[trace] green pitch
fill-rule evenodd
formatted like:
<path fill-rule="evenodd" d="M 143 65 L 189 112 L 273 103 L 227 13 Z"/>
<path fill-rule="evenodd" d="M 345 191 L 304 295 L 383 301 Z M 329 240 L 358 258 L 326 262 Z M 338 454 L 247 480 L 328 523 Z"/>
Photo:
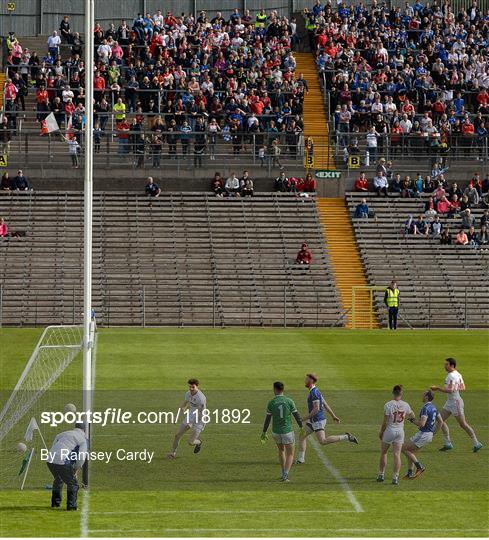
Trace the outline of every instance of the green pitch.
<path fill-rule="evenodd" d="M 13 490 L 0 493 L 1 536 L 361 536 L 484 536 L 488 535 L 489 441 L 488 398 L 488 333 L 473 331 L 401 331 L 395 334 L 385 331 L 224 329 L 109 329 L 98 332 L 95 408 L 120 407 L 130 410 L 176 410 L 182 401 L 188 377 L 198 377 L 211 409 L 250 409 L 249 423 L 210 423 L 203 433 L 202 453 L 194 456 L 184 437 L 175 461 L 165 460 L 176 425 L 120 425 L 94 429 L 93 449 L 109 452 L 122 447 L 136 451 L 145 448 L 155 452 L 152 463 L 117 461 L 91 463 L 91 490 L 80 492 L 78 513 L 49 509 L 50 493 L 35 485 L 23 493 Z M 378 466 L 378 434 L 384 404 L 394 383 L 402 383 L 406 390 L 405 398 L 417 413 L 421 406 L 421 390 L 444 383 L 443 358 L 455 356 L 468 388 L 464 395 L 467 417 L 486 447 L 476 455 L 471 452 L 471 440 L 449 419 L 455 449 L 447 453 L 437 452 L 442 442 L 439 434 L 419 455 L 428 470 L 416 481 L 402 481 L 398 487 L 374 482 Z M 319 377 L 319 387 L 343 423 L 336 425 L 328 421 L 327 434 L 351 431 L 361 440 L 358 446 L 344 442 L 324 447 L 308 445 L 305 465 L 292 468 L 290 485 L 281 484 L 274 443 L 260 444 L 261 426 L 273 381 L 282 380 L 301 412 L 305 410 L 304 373 L 315 370 Z M 0 329 L 1 389 L 13 387 L 39 336 L 41 330 Z M 438 393 L 434 402 L 441 408 L 445 399 Z M 415 431 L 410 424 L 405 428 L 408 436 Z M 387 472 L 387 480 L 393 463 L 390 457 Z"/>

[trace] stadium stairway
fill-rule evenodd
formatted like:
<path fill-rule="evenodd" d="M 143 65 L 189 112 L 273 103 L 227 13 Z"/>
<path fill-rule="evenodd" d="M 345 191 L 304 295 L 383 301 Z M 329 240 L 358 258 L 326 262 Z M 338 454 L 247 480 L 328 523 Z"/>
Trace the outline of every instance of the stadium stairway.
<path fill-rule="evenodd" d="M 295 53 L 296 63 L 296 73 L 302 73 L 308 84 L 309 92 L 304 99 L 304 132 L 305 138 L 312 137 L 314 143 L 314 169 L 336 169 L 335 164 L 333 150 L 330 144 L 329 136 L 328 123 L 322 94 L 318 79 L 318 74 L 312 53 Z"/>
<path fill-rule="evenodd" d="M 355 310 L 352 312 L 353 297 L 352 288 L 356 286 L 369 286 L 357 247 L 354 233 L 347 206 L 343 198 L 319 198 L 317 204 L 318 210 L 329 252 L 335 281 L 340 294 L 343 310 L 347 312 L 346 317 L 346 326 L 350 328 L 354 325 L 357 328 L 379 328 L 376 314 L 372 308 L 369 292 L 360 290 L 356 292 Z"/>

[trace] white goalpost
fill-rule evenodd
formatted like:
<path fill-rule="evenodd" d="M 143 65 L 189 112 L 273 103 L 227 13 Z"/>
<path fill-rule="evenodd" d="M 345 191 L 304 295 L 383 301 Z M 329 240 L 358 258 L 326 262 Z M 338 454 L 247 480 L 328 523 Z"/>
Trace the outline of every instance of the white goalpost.
<path fill-rule="evenodd" d="M 93 97 L 93 83 L 94 75 L 93 70 L 94 48 L 93 31 L 95 24 L 95 0 L 85 0 L 85 97 L 85 116 L 86 120 L 85 131 L 84 190 L 84 296 L 83 331 L 83 411 L 90 411 L 92 407 L 92 354 L 94 334 L 93 329 L 94 324 L 92 313 L 92 241 L 93 219 Z M 88 469 L 88 461 L 83 468 L 83 482 L 87 487 L 89 482 Z M 86 428 L 86 436 L 90 443 L 90 427 L 87 421 Z"/>
<path fill-rule="evenodd" d="M 93 60 L 94 56 L 93 33 L 95 22 L 95 0 L 85 0 L 85 114 L 84 167 L 84 211 L 83 326 L 50 326 L 45 329 L 22 374 L 0 412 L 0 488 L 24 487 L 28 472 L 33 482 L 46 480 L 47 467 L 41 467 L 39 459 L 34 462 L 37 441 L 32 441 L 33 432 L 37 432 L 37 439 L 42 439 L 42 448 L 49 444 L 59 429 L 42 426 L 45 437 L 42 437 L 38 422 L 41 411 L 62 411 L 67 404 L 77 404 L 76 408 L 85 412 L 92 410 L 92 355 L 95 337 L 95 319 L 92 308 L 93 159 Z M 88 486 L 88 464 L 83 469 L 83 484 Z M 90 425 L 86 422 L 86 435 L 90 444 Z M 23 440 L 30 444 L 29 449 Z"/>

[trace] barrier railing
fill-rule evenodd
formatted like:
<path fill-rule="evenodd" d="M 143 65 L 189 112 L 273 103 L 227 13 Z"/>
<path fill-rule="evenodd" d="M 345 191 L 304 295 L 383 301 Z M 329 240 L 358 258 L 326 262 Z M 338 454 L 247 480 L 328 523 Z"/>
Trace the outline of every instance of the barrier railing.
<path fill-rule="evenodd" d="M 274 296 L 261 294 L 252 287 L 242 292 L 239 309 L 223 311 L 218 288 L 192 293 L 175 290 L 162 293 L 155 291 L 155 287 L 142 286 L 127 290 L 127 285 L 119 287 L 113 283 L 109 287 L 105 285 L 95 293 L 94 308 L 99 326 L 107 327 L 124 325 L 133 326 L 207 326 L 216 328 L 225 326 L 262 327 L 324 327 L 343 326 L 347 320 L 347 314 L 332 310 L 329 295 L 319 292 L 312 296 L 309 305 L 303 313 L 297 311 L 296 301 L 285 287 Z M 12 318 L 11 299 L 16 290 L 10 290 L 8 284 L 0 284 L 0 326 L 44 326 L 48 324 L 79 324 L 81 315 L 82 289 L 77 286 L 62 288 L 55 293 L 50 289 L 30 288 L 28 310 L 17 310 Z M 403 328 L 425 329 L 453 327 L 454 316 L 447 315 L 445 320 L 439 309 L 440 296 L 438 290 L 435 298 L 429 292 L 423 296 L 423 309 L 414 320 L 404 313 L 401 305 L 399 324 Z M 466 287 L 461 289 L 462 307 L 455 309 L 459 323 L 458 329 L 487 328 L 487 317 L 479 302 L 487 297 L 489 290 L 482 291 L 478 288 Z M 380 314 L 379 296 L 372 297 L 371 318 L 372 328 L 379 320 L 381 327 L 386 325 L 385 317 Z M 60 305 L 47 304 L 46 299 L 58 294 Z M 406 296 L 402 302 L 410 302 Z M 447 291 L 447 301 L 450 295 Z"/>
<path fill-rule="evenodd" d="M 241 298 L 234 308 L 227 303 L 224 311 L 219 286 L 202 291 L 189 292 L 177 289 L 158 292 L 155 286 L 128 287 L 126 283 L 120 286 L 112 282 L 108 285 L 105 277 L 100 288 L 96 287 L 94 294 L 94 308 L 99 326 L 109 327 L 122 325 L 135 326 L 209 326 L 214 328 L 228 326 L 259 327 L 330 327 L 338 318 L 340 312 L 331 306 L 331 295 L 323 291 L 311 295 L 311 301 L 305 312 L 298 311 L 296 300 L 286 286 L 274 292 L 260 292 L 254 287 L 240 287 Z M 60 286 L 55 293 L 52 289 L 31 287 L 29 293 L 28 310 L 16 309 L 12 316 L 12 295 L 16 291 L 7 284 L 0 284 L 0 326 L 43 326 L 47 324 L 80 324 L 83 290 L 78 286 Z M 303 268 L 297 268 L 298 276 Z"/>
<path fill-rule="evenodd" d="M 107 129 L 96 134 L 95 159 L 98 166 L 129 165 L 135 168 L 171 166 L 182 167 L 195 165 L 202 166 L 204 162 L 229 163 L 246 161 L 249 166 L 261 167 L 270 172 L 287 166 L 304 167 L 304 137 L 302 133 L 272 132 L 232 132 L 225 130 L 216 133 L 189 131 L 159 131 L 157 139 L 153 130 L 145 127 L 141 130 L 124 131 Z M 387 134 L 378 137 L 376 148 L 367 146 L 367 133 L 336 132 L 329 135 L 315 136 L 313 151 L 314 161 L 311 168 L 318 168 L 319 163 L 331 163 L 334 156 L 337 169 L 348 169 L 351 164 L 350 156 L 357 156 L 356 168 L 374 166 L 381 157 L 393 162 L 396 167 L 411 165 L 413 161 L 420 161 L 419 170 L 430 170 L 435 162 L 441 163 L 443 167 L 462 161 L 473 162 L 477 160 L 479 169 L 485 171 L 489 165 L 489 137 L 451 135 L 448 144 L 436 143 L 422 134 L 399 135 Z M 10 145 L 9 162 L 48 166 L 53 163 L 59 163 L 70 157 L 69 147 L 62 137 L 68 134 L 65 130 L 41 136 L 40 129 L 24 129 L 24 120 L 18 123 L 17 129 L 11 128 L 12 139 Z M 85 132 L 71 129 L 68 135 L 76 137 L 79 143 L 79 158 L 83 153 Z"/>

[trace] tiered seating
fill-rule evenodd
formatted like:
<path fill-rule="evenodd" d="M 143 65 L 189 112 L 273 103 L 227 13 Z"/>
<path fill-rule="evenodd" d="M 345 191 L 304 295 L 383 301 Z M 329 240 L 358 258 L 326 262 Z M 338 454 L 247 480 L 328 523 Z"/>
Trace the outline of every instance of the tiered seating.
<path fill-rule="evenodd" d="M 267 196 L 250 199 L 218 199 L 200 194 L 163 194 L 150 208 L 146 198 L 133 193 L 105 193 L 94 194 L 94 306 L 99 324 L 112 325 L 306 325 L 331 325 L 339 318 L 340 309 L 314 202 L 287 196 Z M 82 310 L 82 193 L 34 193 L 30 195 L 0 196 L 0 214 L 6 218 L 11 231 L 25 230 L 28 236 L 1 242 L 3 269 L 1 281 L 4 292 L 3 323 L 21 325 L 80 322 Z M 295 254 L 305 239 L 314 253 L 314 263 L 309 271 L 295 266 Z"/>
<path fill-rule="evenodd" d="M 396 278 L 401 294 L 401 326 L 409 324 L 415 327 L 487 327 L 489 323 L 489 252 L 464 246 L 450 245 L 440 245 L 439 239 L 420 235 L 403 236 L 403 225 L 409 214 L 416 216 L 423 212 L 424 203 L 421 199 L 388 198 L 369 196 L 368 201 L 369 207 L 376 212 L 376 219 L 354 219 L 355 233 L 367 273 L 370 285 L 387 286 L 391 279 Z M 383 292 L 376 294 L 376 303 L 379 317 L 385 326 L 387 313 L 383 305 Z M 442 218 L 445 225 L 449 226 L 454 234 L 460 224 L 460 217 Z M 346 196 L 352 214 L 362 195 L 351 193 Z M 474 214 L 478 221 L 482 211 L 474 210 Z"/>

